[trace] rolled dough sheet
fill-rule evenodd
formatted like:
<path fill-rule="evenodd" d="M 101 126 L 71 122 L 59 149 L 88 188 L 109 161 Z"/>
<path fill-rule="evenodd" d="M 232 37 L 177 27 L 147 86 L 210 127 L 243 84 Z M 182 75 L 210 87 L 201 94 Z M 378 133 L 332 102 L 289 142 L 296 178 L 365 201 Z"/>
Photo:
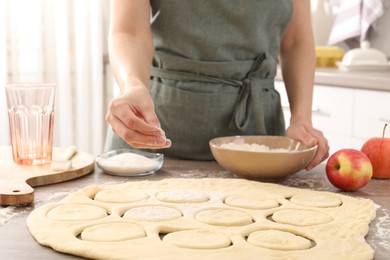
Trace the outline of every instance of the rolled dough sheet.
<path fill-rule="evenodd" d="M 375 251 L 363 240 L 369 229 L 369 222 L 375 218 L 375 209 L 372 200 L 354 198 L 334 193 L 316 191 L 287 187 L 275 184 L 236 179 L 206 179 L 167 179 L 159 181 L 133 181 L 122 184 L 88 186 L 69 195 L 59 202 L 47 204 L 34 210 L 29 216 L 27 222 L 30 232 L 40 244 L 51 247 L 56 251 L 96 259 L 339 259 L 372 259 Z"/>

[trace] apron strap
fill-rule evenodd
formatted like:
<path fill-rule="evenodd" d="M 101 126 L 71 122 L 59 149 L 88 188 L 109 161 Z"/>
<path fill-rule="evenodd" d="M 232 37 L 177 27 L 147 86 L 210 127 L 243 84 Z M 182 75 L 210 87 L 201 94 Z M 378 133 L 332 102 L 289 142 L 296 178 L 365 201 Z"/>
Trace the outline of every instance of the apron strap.
<path fill-rule="evenodd" d="M 241 81 L 237 80 L 230 79 L 226 79 L 210 76 L 181 71 L 152 67 L 151 70 L 151 76 L 154 77 L 172 80 L 183 81 L 194 81 L 208 83 L 222 84 L 234 86 L 238 86 L 242 85 Z"/>

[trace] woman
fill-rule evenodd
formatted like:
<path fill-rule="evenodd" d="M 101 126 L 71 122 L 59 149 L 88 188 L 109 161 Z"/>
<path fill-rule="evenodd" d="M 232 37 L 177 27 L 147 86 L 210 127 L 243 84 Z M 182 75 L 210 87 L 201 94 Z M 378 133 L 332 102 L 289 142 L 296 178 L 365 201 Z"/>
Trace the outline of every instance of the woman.
<path fill-rule="evenodd" d="M 109 54 L 114 76 L 123 93 L 111 102 L 106 119 L 115 134 L 109 132 L 105 150 L 130 146 L 136 148 L 159 149 L 168 156 L 189 159 L 208 160 L 212 158 L 207 142 L 214 137 L 230 135 L 285 135 L 301 141 L 310 146 L 318 145 L 316 156 L 306 169 L 311 169 L 327 158 L 329 150 L 327 141 L 321 132 L 312 126 L 311 118 L 314 66 L 314 45 L 310 22 L 310 0 L 252 0 L 240 1 L 158 0 L 154 1 L 136 0 L 112 0 L 109 39 Z M 274 88 L 274 80 L 279 56 L 291 109 L 290 125 L 285 129 L 279 94 Z"/>

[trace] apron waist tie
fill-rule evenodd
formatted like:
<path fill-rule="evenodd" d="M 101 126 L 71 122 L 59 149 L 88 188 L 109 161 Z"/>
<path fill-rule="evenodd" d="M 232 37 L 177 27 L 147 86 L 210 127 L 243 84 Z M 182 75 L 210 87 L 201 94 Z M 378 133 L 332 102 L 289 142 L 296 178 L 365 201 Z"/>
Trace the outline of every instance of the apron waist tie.
<path fill-rule="evenodd" d="M 257 98 L 252 98 L 255 93 L 254 89 L 259 88 L 266 89 L 273 85 L 273 79 L 252 79 L 246 78 L 241 82 L 243 83 L 240 92 L 229 126 L 230 129 L 246 130 L 250 120 L 250 115 L 252 111 L 255 111 L 255 119 L 258 131 L 262 133 L 266 133 L 266 130 L 264 122 L 264 114 L 263 109 L 262 94 L 258 95 Z"/>

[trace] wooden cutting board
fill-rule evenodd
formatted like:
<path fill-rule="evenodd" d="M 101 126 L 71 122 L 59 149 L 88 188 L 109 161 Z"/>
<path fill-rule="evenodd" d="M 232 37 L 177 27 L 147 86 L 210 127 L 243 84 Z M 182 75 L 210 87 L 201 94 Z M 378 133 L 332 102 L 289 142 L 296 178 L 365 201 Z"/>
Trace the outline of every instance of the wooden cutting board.
<path fill-rule="evenodd" d="M 34 191 L 33 187 L 66 181 L 80 177 L 89 174 L 94 170 L 95 158 L 93 155 L 80 151 L 75 154 L 72 159 L 72 168 L 66 171 L 55 171 L 51 170 L 50 164 L 48 164 L 37 166 L 27 166 L 19 165 L 13 162 L 11 146 L 0 146 L 0 205 L 21 205 L 31 203 L 34 201 Z M 65 153 L 66 148 L 53 147 L 53 160 L 61 157 Z"/>

